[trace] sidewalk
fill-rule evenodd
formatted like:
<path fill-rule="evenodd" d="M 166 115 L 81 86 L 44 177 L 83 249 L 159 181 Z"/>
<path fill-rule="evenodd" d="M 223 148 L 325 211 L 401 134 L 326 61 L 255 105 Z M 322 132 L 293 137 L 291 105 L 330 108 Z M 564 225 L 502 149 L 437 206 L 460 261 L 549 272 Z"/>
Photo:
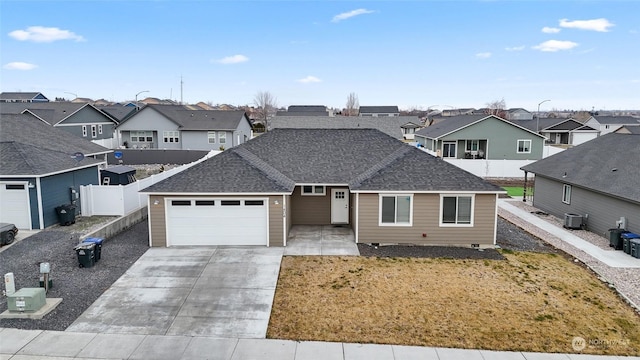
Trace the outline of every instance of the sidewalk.
<path fill-rule="evenodd" d="M 364 344 L 317 342 L 300 342 L 285 340 L 214 338 L 204 337 L 79 333 L 33 330 L 0 329 L 0 360 L 69 359 L 113 359 L 194 360 L 198 359 L 221 360 L 285 360 L 334 360 L 476 360 L 530 360 L 553 359 L 574 360 L 599 359 L 640 359 L 635 357 L 602 356 L 567 354 L 554 354 L 441 348 Z"/>

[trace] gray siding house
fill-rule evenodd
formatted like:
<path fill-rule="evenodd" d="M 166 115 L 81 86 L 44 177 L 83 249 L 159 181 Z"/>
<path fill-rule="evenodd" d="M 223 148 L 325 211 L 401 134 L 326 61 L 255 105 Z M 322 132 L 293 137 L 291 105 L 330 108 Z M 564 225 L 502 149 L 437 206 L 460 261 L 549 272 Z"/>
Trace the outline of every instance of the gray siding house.
<path fill-rule="evenodd" d="M 535 187 L 533 205 L 541 210 L 562 218 L 565 213 L 581 215 L 586 218 L 585 223 L 588 230 L 607 237 L 607 230 L 616 227 L 616 222 L 622 218 L 626 218 L 626 229 L 640 234 L 640 134 L 607 134 L 544 159 L 523 167 L 526 179 L 528 173 L 535 173 Z"/>
<path fill-rule="evenodd" d="M 120 145 L 126 148 L 141 149 L 211 150 L 226 149 L 243 143 L 251 138 L 251 125 L 244 111 L 195 110 L 179 105 L 147 105 L 138 112 L 128 118 L 117 127 L 120 137 Z"/>
<path fill-rule="evenodd" d="M 537 160 L 543 158 L 544 136 L 494 115 L 463 115 L 444 118 L 439 122 L 415 132 L 415 141 L 426 149 L 438 153 L 442 158 L 465 159 L 514 160 Z"/>
<path fill-rule="evenodd" d="M 49 102 L 49 99 L 45 97 L 42 93 L 38 92 L 2 92 L 0 95 L 0 103 L 7 103 L 18 102 L 22 103 L 29 102 L 27 103 L 36 102 Z"/>
<path fill-rule="evenodd" d="M 149 195 L 149 218 L 150 242 L 152 246 L 204 245 L 241 245 L 286 246 L 290 230 L 297 225 L 333 225 L 352 228 L 356 242 L 367 243 L 494 247 L 496 241 L 497 199 L 502 189 L 446 162 L 374 129 L 286 129 L 278 128 L 228 150 L 141 191 Z"/>
<path fill-rule="evenodd" d="M 100 183 L 99 168 L 106 165 L 106 154 L 113 151 L 73 135 L 56 127 L 52 127 L 30 114 L 1 114 L 0 119 L 0 175 L 0 196 L 2 203 L 0 210 L 0 222 L 14 223 L 19 229 L 42 229 L 58 223 L 56 207 L 71 204 L 76 205 L 76 212 L 81 213 L 79 186 L 91 184 L 96 185 Z"/>

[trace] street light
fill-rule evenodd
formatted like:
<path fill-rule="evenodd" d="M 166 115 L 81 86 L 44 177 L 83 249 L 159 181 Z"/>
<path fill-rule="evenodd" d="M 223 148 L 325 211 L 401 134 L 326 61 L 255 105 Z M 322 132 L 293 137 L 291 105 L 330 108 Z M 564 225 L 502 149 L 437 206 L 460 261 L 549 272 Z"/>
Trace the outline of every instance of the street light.
<path fill-rule="evenodd" d="M 138 95 L 141 95 L 139 94 L 150 92 L 147 90 L 143 91 L 141 91 L 136 94 L 135 97 L 136 110 L 140 109 L 139 108 L 138 103 Z"/>
<path fill-rule="evenodd" d="M 537 112 L 536 115 L 537 123 L 536 132 L 539 133 L 539 119 L 540 105 L 546 102 L 552 101 L 548 99 L 546 100 L 544 100 L 539 103 L 538 104 Z"/>

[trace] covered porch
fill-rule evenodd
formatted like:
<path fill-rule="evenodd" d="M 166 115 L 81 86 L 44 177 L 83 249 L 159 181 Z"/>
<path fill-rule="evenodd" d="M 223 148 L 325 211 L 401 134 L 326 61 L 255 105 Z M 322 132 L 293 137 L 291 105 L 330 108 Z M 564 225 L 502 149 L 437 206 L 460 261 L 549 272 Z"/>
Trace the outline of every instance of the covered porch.
<path fill-rule="evenodd" d="M 359 252 L 356 243 L 353 229 L 348 225 L 293 225 L 289 231 L 286 245 L 284 251 L 285 256 L 330 255 L 338 255 L 347 256 L 349 255 L 358 256 Z"/>

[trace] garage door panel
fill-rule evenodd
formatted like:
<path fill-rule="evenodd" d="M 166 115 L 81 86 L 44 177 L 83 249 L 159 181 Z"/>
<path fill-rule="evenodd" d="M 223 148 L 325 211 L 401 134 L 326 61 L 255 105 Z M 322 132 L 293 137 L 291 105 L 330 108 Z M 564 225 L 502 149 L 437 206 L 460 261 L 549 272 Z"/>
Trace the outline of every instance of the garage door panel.
<path fill-rule="evenodd" d="M 240 201 L 241 205 L 221 206 L 221 199 L 215 199 L 215 205 L 197 206 L 194 200 L 187 202 L 191 205 L 173 205 L 172 201 L 168 201 L 167 226 L 168 244 L 172 246 L 185 245 L 267 245 L 267 210 L 266 206 L 268 202 L 264 200 L 264 205 L 244 206 L 244 199 Z M 185 200 L 177 202 L 185 204 Z"/>
<path fill-rule="evenodd" d="M 15 224 L 18 229 L 31 229 L 31 224 L 29 200 L 28 187 L 24 184 L 15 184 L 0 183 L 0 197 L 2 205 L 0 208 L 0 222 L 11 223 Z"/>

